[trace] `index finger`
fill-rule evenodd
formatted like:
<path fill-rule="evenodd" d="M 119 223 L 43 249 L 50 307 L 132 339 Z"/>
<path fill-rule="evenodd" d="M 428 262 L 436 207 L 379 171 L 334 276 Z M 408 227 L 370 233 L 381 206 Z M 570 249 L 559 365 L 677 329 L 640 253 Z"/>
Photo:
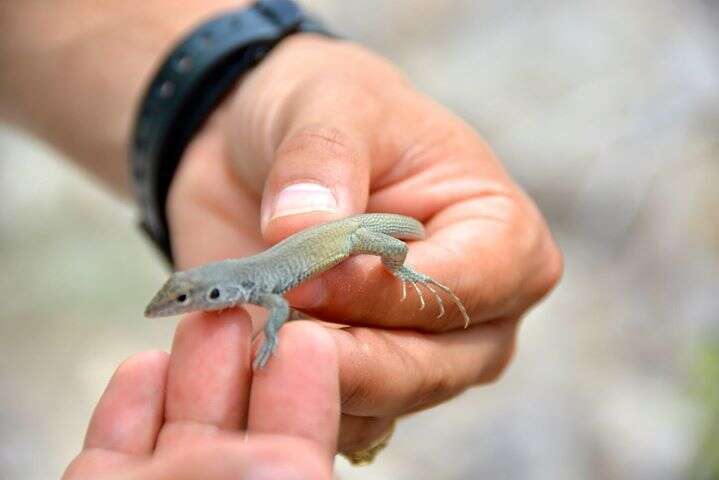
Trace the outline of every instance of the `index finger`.
<path fill-rule="evenodd" d="M 245 424 L 247 399 L 249 395 L 250 376 L 249 355 L 251 330 L 248 315 L 239 309 L 220 313 L 196 313 L 185 316 L 178 326 L 173 344 L 168 370 L 165 403 L 165 422 L 158 437 L 156 449 L 162 450 L 187 444 L 194 444 L 200 439 L 214 436 L 223 431 L 232 431 L 241 428 Z"/>
<path fill-rule="evenodd" d="M 340 399 L 338 356 L 335 342 L 325 328 L 313 322 L 298 321 L 287 324 L 279 332 L 279 349 L 265 367 L 254 373 L 248 417 L 248 432 L 255 433 L 284 434 L 311 440 L 323 450 L 330 461 L 335 454 L 339 427 Z"/>

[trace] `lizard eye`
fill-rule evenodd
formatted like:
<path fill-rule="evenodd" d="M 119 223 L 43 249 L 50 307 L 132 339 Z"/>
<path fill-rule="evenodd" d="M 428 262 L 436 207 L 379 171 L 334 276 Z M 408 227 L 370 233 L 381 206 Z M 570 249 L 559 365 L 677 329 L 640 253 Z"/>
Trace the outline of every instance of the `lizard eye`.
<path fill-rule="evenodd" d="M 208 297 L 213 300 L 217 299 L 220 295 L 220 290 L 217 288 L 213 288 L 209 293 Z"/>
<path fill-rule="evenodd" d="M 187 301 L 188 297 L 186 294 L 181 294 L 177 296 L 176 299 L 178 303 L 184 303 Z"/>

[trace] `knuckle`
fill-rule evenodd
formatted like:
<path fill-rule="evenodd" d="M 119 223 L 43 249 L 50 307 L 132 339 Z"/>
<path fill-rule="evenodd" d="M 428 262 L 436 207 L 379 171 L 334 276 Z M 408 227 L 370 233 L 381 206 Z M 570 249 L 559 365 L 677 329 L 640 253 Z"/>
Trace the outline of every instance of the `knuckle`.
<path fill-rule="evenodd" d="M 481 274 L 477 276 L 466 275 L 467 280 L 491 279 L 491 282 L 483 281 L 481 286 L 468 284 L 462 285 L 461 290 L 464 294 L 468 311 L 485 319 L 498 317 L 514 310 L 526 275 L 527 252 L 535 241 L 536 232 L 528 226 L 527 215 L 514 194 L 502 191 L 495 191 L 482 198 L 482 215 L 490 221 L 484 221 L 485 231 L 473 233 L 472 238 L 482 243 L 481 250 L 483 257 L 491 260 L 483 262 Z M 482 236 L 490 240 L 482 240 Z"/>
<path fill-rule="evenodd" d="M 350 453 L 362 449 L 366 449 L 376 444 L 378 440 L 384 437 L 392 426 L 395 418 L 387 417 L 360 417 L 343 415 L 340 427 L 340 432 L 338 440 L 338 451 L 346 453 Z"/>
<path fill-rule="evenodd" d="M 408 410 L 424 409 L 449 399 L 460 393 L 465 388 L 457 380 L 454 374 L 446 368 L 436 368 L 425 375 L 424 380 L 419 384 L 417 392 L 415 396 L 415 405 Z"/>
<path fill-rule="evenodd" d="M 405 162 L 422 164 L 428 162 L 433 162 L 438 159 L 453 158 L 463 154 L 463 147 L 465 143 L 464 136 L 460 133 L 452 122 L 445 122 L 429 121 L 419 129 L 409 147 L 404 153 L 401 160 Z"/>
<path fill-rule="evenodd" d="M 499 322 L 506 322 L 508 326 L 501 325 L 497 328 L 504 328 L 505 332 L 500 342 L 486 364 L 480 369 L 476 384 L 489 384 L 498 381 L 507 369 L 513 358 L 516 348 L 516 336 L 517 328 L 515 322 L 503 321 Z"/>
<path fill-rule="evenodd" d="M 543 256 L 544 260 L 543 267 L 538 275 L 536 295 L 537 299 L 544 297 L 558 284 L 562 277 L 564 268 L 564 263 L 563 256 L 561 252 L 554 242 L 550 240 L 550 244 L 547 248 L 547 252 Z"/>
<path fill-rule="evenodd" d="M 524 235 L 530 239 L 522 247 L 526 263 L 530 266 L 529 271 L 531 276 L 525 284 L 528 298 L 532 304 L 544 297 L 555 287 L 562 277 L 564 266 L 562 253 L 554 240 L 540 211 L 530 200 L 531 219 L 527 228 L 530 232 Z"/>
<path fill-rule="evenodd" d="M 367 356 L 372 355 L 375 349 L 371 346 L 378 343 L 380 339 L 378 334 L 371 329 L 359 327 L 352 327 L 342 331 L 348 335 L 341 335 L 344 340 L 351 343 L 351 348 L 342 349 L 346 352 L 356 352 L 354 356 L 343 363 L 348 366 L 352 367 L 349 375 L 340 368 L 341 402 L 342 410 L 351 412 L 364 411 L 379 402 L 378 397 L 382 395 L 379 386 L 371 373 L 371 369 L 367 365 Z M 341 344 L 338 349 L 342 350 Z"/>
<path fill-rule="evenodd" d="M 362 410 L 372 403 L 372 391 L 374 390 L 366 381 L 357 381 L 352 383 L 349 388 L 342 388 L 341 393 L 341 404 L 342 410 L 349 409 L 353 411 L 356 410 Z"/>
<path fill-rule="evenodd" d="M 557 247 L 540 212 L 531 200 L 520 193 L 520 197 L 506 198 L 503 216 L 505 220 L 501 236 L 514 254 L 496 260 L 498 274 L 493 277 L 497 279 L 496 283 L 489 291 L 488 298 L 494 298 L 496 311 L 505 315 L 522 310 L 541 299 L 551 291 L 561 278 L 563 269 L 563 261 L 561 253 Z M 486 307 L 487 298 L 474 300 Z"/>
<path fill-rule="evenodd" d="M 276 154 L 278 158 L 296 155 L 349 160 L 355 160 L 358 147 L 356 141 L 345 129 L 336 126 L 310 125 L 298 129 L 287 136 L 279 146 Z"/>

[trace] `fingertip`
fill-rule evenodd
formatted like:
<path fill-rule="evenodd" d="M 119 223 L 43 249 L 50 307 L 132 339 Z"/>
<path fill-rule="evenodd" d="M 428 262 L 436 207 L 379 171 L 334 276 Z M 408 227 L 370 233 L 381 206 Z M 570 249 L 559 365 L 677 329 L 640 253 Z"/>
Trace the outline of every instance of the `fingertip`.
<path fill-rule="evenodd" d="M 245 324 L 250 322 L 249 314 L 242 308 L 234 308 L 226 310 L 218 311 L 196 312 L 190 313 L 184 316 L 178 324 L 175 335 L 175 341 L 191 338 L 198 334 L 198 330 L 202 331 L 222 329 L 228 329 L 233 330 L 244 327 Z"/>
<path fill-rule="evenodd" d="M 140 373 L 142 369 L 152 372 L 164 371 L 168 365 L 169 359 L 169 354 L 161 350 L 151 350 L 143 352 L 137 353 L 129 357 L 120 364 L 116 370 L 114 376 L 131 376 Z"/>
<path fill-rule="evenodd" d="M 284 348 L 283 355 L 296 361 L 305 359 L 313 363 L 320 364 L 327 370 L 337 370 L 338 358 L 336 344 L 327 329 L 312 321 L 296 321 L 285 326 L 281 334 L 282 341 L 287 344 Z"/>
<path fill-rule="evenodd" d="M 257 372 L 254 376 L 270 376 L 274 377 L 281 375 L 299 374 L 308 377 L 307 382 L 312 381 L 310 377 L 323 380 L 324 386 L 328 386 L 325 379 L 331 379 L 338 371 L 338 355 L 336 343 L 326 328 L 312 321 L 297 320 L 283 326 L 279 333 L 277 352 L 272 356 L 266 368 Z M 310 388 L 304 385 L 302 390 Z"/>

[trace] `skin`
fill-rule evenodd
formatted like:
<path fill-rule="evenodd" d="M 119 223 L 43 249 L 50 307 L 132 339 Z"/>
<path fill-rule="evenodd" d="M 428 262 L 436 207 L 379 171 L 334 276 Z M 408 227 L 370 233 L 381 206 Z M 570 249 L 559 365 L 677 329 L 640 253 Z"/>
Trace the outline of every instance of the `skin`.
<path fill-rule="evenodd" d="M 397 303 L 400 287 L 376 259 L 365 256 L 353 258 L 287 294 L 290 304 L 317 317 L 352 326 L 344 329 L 325 329 L 337 351 L 342 418 L 337 445 L 340 452 L 363 448 L 382 437 L 395 418 L 446 401 L 469 387 L 495 381 L 511 359 L 520 318 L 553 288 L 561 276 L 562 258 L 537 207 L 512 180 L 484 141 L 460 119 L 418 91 L 388 62 L 354 43 L 301 34 L 283 41 L 259 66 L 241 80 L 187 148 L 171 187 L 167 208 L 174 254 L 180 271 L 217 260 L 249 256 L 307 227 L 368 211 L 399 213 L 419 219 L 429 234 L 409 247 L 407 263 L 452 289 L 466 307 L 472 321 L 465 331 L 462 315 L 452 310 L 438 320 L 428 309 L 420 311 L 416 299 Z M 166 3 L 149 0 L 139 9 L 131 2 L 14 0 L 0 3 L 0 72 L 0 117 L 47 140 L 121 193 L 127 189 L 125 156 L 134 109 L 156 62 L 184 30 L 204 16 L 237 2 L 187 0 L 181 9 L 168 16 Z M 296 184 L 331 191 L 334 201 L 311 202 L 300 209 L 302 195 L 294 197 L 290 211 L 280 192 Z M 257 324 L 263 313 L 248 305 L 251 320 Z M 203 338 L 188 340 L 200 346 Z"/>
<path fill-rule="evenodd" d="M 108 479 L 157 480 L 165 479 L 248 480 L 271 478 L 276 480 L 308 478 L 330 480 L 339 422 L 339 397 L 337 353 L 333 342 L 324 329 L 308 322 L 295 322 L 282 332 L 284 342 L 271 365 L 252 378 L 249 363 L 249 322 L 245 312 L 233 311 L 217 315 L 189 314 L 179 324 L 170 355 L 156 351 L 137 354 L 120 365 L 97 405 L 89 425 L 82 451 L 67 468 L 62 480 Z"/>
<path fill-rule="evenodd" d="M 415 89 L 390 65 L 356 45 L 304 36 L 283 43 L 247 77 L 189 148 L 170 192 L 168 211 L 175 255 L 181 269 L 222 259 L 249 256 L 307 227 L 366 211 L 392 212 L 414 217 L 426 225 L 427 237 L 411 244 L 406 263 L 451 288 L 466 307 L 472 321 L 465 331 L 462 315 L 454 308 L 438 320 L 428 308 L 420 312 L 417 298 L 398 303 L 401 286 L 388 275 L 379 261 L 365 255 L 352 258 L 286 295 L 291 305 L 322 319 L 353 326 L 329 331 L 339 348 L 343 420 L 339 444 L 347 451 L 365 445 L 397 417 L 444 402 L 472 386 L 495 381 L 511 360 L 520 317 L 555 286 L 562 269 L 561 257 L 537 207 L 510 178 L 486 144 L 462 121 Z M 326 185 L 339 200 L 336 210 L 280 215 L 272 213 L 282 189 L 299 182 Z M 256 319 L 262 314 L 248 305 L 247 309 Z"/>

